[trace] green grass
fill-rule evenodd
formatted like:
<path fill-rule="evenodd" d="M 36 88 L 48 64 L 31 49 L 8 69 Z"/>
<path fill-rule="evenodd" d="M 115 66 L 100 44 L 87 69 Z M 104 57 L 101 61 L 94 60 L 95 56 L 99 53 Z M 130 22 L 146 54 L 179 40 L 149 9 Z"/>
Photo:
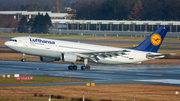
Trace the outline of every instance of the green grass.
<path fill-rule="evenodd" d="M 33 80 L 15 80 L 17 79 L 13 77 L 13 76 L 12 74 L 10 78 L 5 77 L 7 78 L 3 78 L 1 74 L 0 79 L 0 84 L 23 84 L 38 83 L 48 83 L 63 82 L 73 82 L 88 81 L 86 80 L 72 79 L 64 78 L 60 78 L 46 77 L 33 76 Z M 21 77 L 32 77 L 30 76 L 25 76 L 21 75 Z"/>

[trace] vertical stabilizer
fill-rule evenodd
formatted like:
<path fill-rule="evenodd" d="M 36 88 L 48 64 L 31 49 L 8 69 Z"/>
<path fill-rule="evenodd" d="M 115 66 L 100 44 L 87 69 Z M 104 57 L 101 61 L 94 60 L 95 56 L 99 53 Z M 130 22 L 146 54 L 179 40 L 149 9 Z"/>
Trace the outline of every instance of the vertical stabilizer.
<path fill-rule="evenodd" d="M 143 51 L 153 52 L 157 52 L 164 39 L 165 35 L 166 37 L 167 32 L 169 29 L 169 27 L 164 27 L 162 26 L 160 27 L 147 38 L 140 44 L 136 47 L 132 49 Z"/>

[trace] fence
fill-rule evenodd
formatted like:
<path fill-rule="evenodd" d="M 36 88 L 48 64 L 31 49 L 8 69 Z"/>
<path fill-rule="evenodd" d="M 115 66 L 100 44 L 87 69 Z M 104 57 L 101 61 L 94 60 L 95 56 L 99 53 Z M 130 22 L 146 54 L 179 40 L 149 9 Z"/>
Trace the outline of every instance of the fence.
<path fill-rule="evenodd" d="M 74 35 L 87 35 L 100 36 L 98 35 L 105 36 L 125 36 L 140 37 L 145 37 L 149 36 L 152 32 L 136 31 L 105 31 L 89 30 L 71 30 L 55 29 L 49 29 L 49 33 L 54 34 L 59 34 Z M 0 28 L 0 32 L 2 33 L 3 32 L 11 33 L 16 32 L 17 29 L 15 28 Z M 180 32 L 168 32 L 166 36 L 166 37 L 170 37 L 179 38 L 180 36 Z"/>
<path fill-rule="evenodd" d="M 9 33 L 16 32 L 16 28 L 0 28 L 0 32 L 2 33 L 3 32 Z"/>
<path fill-rule="evenodd" d="M 140 37 L 144 37 L 148 36 L 153 32 L 143 32 L 141 31 L 142 32 L 135 31 L 137 32 L 125 31 L 94 31 L 90 30 L 92 31 L 88 30 L 90 31 L 86 30 L 64 30 L 58 29 L 60 30 L 56 29 L 51 29 L 50 28 L 49 33 L 60 34 L 75 35 L 91 35 L 96 36 L 100 35 L 103 36 L 101 35 L 106 36 L 125 36 Z M 180 33 L 178 32 L 168 32 L 166 36 L 167 37 L 171 37 L 178 38 L 180 37 Z"/>

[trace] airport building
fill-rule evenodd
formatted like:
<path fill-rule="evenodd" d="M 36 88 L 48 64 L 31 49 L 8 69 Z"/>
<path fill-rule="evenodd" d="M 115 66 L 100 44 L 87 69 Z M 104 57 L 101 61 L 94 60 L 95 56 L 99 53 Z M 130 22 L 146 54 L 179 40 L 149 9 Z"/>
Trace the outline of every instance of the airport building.
<path fill-rule="evenodd" d="M 50 11 L 0 11 L 0 14 L 6 15 L 10 15 L 14 16 L 14 20 L 15 18 L 18 22 L 22 16 L 26 16 L 28 18 L 26 19 L 34 18 L 37 14 L 38 16 L 38 13 L 45 15 L 47 12 L 48 14 L 51 18 L 52 19 L 69 19 L 70 18 L 68 13 L 53 13 Z"/>
<path fill-rule="evenodd" d="M 88 30 L 105 31 L 130 31 L 137 32 L 135 31 L 151 32 L 155 31 L 160 26 L 165 26 L 170 27 L 169 33 L 170 32 L 180 32 L 180 21 L 152 21 L 148 20 L 146 21 L 136 20 L 130 21 L 132 20 L 79 20 L 61 19 L 52 19 L 52 23 L 57 24 L 56 28 L 61 29 L 61 27 L 57 25 L 65 25 L 68 26 L 64 29 L 71 30 Z"/>

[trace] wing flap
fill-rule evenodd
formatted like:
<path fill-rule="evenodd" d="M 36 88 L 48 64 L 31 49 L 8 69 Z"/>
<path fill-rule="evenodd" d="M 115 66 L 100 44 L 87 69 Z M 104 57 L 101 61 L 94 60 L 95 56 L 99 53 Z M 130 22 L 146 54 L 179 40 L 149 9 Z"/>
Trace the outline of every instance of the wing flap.
<path fill-rule="evenodd" d="M 80 52 L 80 54 L 85 54 L 98 55 L 117 55 L 127 52 L 131 52 L 128 50 L 118 50 L 116 51 L 96 51 L 84 52 Z"/>
<path fill-rule="evenodd" d="M 131 52 L 128 50 L 118 50 L 116 51 L 96 51 L 84 52 L 76 53 L 77 55 L 81 57 L 85 57 L 90 59 L 94 61 L 95 62 L 96 62 L 101 58 L 113 58 L 111 57 L 118 58 L 116 57 L 124 54 L 127 52 Z"/>

